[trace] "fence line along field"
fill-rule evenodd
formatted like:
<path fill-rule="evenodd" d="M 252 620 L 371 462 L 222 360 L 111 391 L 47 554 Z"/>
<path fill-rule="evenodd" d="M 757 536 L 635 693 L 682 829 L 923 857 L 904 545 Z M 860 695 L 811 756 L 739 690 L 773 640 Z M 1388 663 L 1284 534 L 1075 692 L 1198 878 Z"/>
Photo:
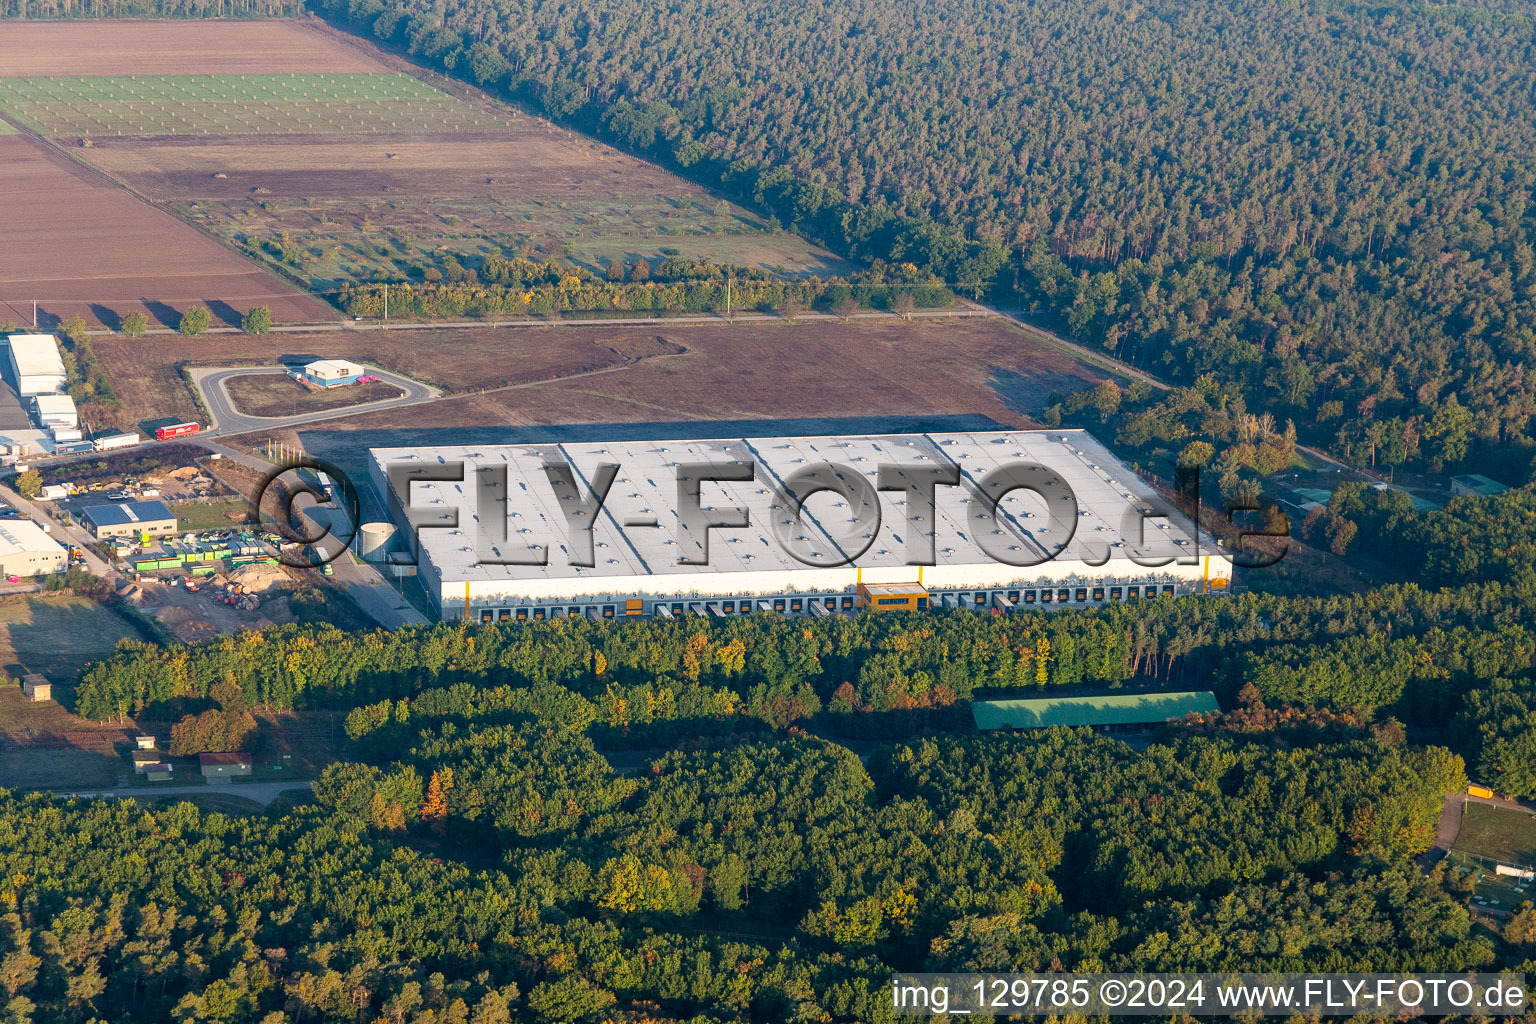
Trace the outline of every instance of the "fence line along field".
<path fill-rule="evenodd" d="M 191 21 L 125 20 L 56 22 L 11 20 L 0 33 L 0 77 L 30 77 L 56 75 L 263 74 L 325 71 L 333 73 L 380 72 L 390 70 L 373 56 L 306 23 L 291 20 Z"/>
<path fill-rule="evenodd" d="M 505 123 L 490 113 L 405 74 L 254 74 L 246 75 L 92 76 L 0 78 L 0 110 L 17 123 L 44 134 L 89 136 L 198 135 L 389 132 L 425 133 L 493 130 Z"/>

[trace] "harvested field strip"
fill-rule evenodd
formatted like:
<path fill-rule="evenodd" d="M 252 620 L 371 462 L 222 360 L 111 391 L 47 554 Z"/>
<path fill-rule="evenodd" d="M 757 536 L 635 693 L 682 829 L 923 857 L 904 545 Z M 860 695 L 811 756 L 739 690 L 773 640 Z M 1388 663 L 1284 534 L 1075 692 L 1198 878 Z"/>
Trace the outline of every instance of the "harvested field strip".
<path fill-rule="evenodd" d="M 388 71 L 386 66 L 358 48 L 295 20 L 131 20 L 115 18 L 101 21 L 8 21 L 0 35 L 0 76 L 36 76 L 54 74 L 76 74 L 85 68 L 99 75 L 139 74 L 218 74 L 302 72 L 322 70 L 335 73 Z"/>
<path fill-rule="evenodd" d="M 325 320 L 335 316 L 331 307 L 255 267 L 172 217 L 81 169 L 34 138 L 14 135 L 0 137 L 0 229 L 7 243 L 0 250 L 0 318 L 30 318 L 32 301 L 37 300 L 39 315 L 51 318 L 77 314 L 111 325 L 128 312 L 144 312 L 154 321 L 175 327 L 183 311 L 194 302 L 208 307 L 217 320 L 235 324 L 250 306 L 267 306 L 277 322 Z"/>
<path fill-rule="evenodd" d="M 506 127 L 505 119 L 440 91 L 408 74 L 345 74 L 203 75 L 0 78 L 0 109 L 20 123 L 46 134 L 97 136 L 262 134 L 492 131 Z"/>

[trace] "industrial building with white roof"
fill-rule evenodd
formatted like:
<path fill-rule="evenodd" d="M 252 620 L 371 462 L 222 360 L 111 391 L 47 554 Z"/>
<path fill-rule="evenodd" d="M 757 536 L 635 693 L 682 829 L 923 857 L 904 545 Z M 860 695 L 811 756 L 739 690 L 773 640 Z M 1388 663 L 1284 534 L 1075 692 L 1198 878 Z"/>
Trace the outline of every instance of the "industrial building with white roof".
<path fill-rule="evenodd" d="M 1108 601 L 1227 588 L 1231 564 L 1214 543 L 1091 436 L 1079 430 L 1026 431 L 394 448 L 371 450 L 370 476 L 418 567 L 417 574 L 442 619 L 479 621 L 706 612 L 720 616 L 761 610 L 803 614 L 944 607 L 1086 606 Z M 604 503 L 591 522 L 590 565 L 571 564 L 580 539 L 572 533 L 604 464 L 616 466 Z M 694 476 L 706 518 L 729 518 L 731 508 L 747 512 L 748 526 L 706 528 L 680 508 L 679 476 Z M 931 522 L 923 499 L 914 499 L 910 528 L 907 487 L 925 472 L 951 476 L 959 484 L 934 486 Z M 789 482 L 798 472 L 829 465 L 844 494 Z M 679 467 L 752 465 L 751 479 L 723 480 Z M 571 466 L 575 491 L 560 494 L 545 465 Z M 1023 483 L 1005 495 L 990 474 L 1016 474 Z M 880 504 L 878 525 L 870 508 L 850 509 L 848 498 L 862 497 Z M 909 553 L 928 545 L 932 557 Z M 979 523 L 987 544 L 972 537 Z"/>
<path fill-rule="evenodd" d="M 22 519 L 0 520 L 0 573 L 17 576 L 27 576 L 64 571 L 68 566 L 68 552 L 34 521 Z"/>
<path fill-rule="evenodd" d="M 54 335 L 36 334 L 10 334 L 7 340 L 7 351 L 19 395 L 24 398 L 39 395 L 56 393 L 62 389 L 66 375 L 57 340 Z"/>

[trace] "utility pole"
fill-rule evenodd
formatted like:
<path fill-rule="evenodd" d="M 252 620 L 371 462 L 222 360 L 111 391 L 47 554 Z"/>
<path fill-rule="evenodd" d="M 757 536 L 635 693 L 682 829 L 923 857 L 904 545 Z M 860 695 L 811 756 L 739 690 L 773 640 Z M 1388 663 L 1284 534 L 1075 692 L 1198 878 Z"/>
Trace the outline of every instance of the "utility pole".
<path fill-rule="evenodd" d="M 38 325 L 37 312 L 37 301 L 35 298 L 32 302 L 32 327 L 35 331 Z"/>
<path fill-rule="evenodd" d="M 733 275 L 728 271 L 727 288 L 727 304 L 726 319 L 729 321 L 731 317 L 732 299 L 732 291 Z"/>
<path fill-rule="evenodd" d="M 388 286 L 387 283 L 383 286 L 384 308 L 384 320 L 387 321 L 388 317 Z"/>

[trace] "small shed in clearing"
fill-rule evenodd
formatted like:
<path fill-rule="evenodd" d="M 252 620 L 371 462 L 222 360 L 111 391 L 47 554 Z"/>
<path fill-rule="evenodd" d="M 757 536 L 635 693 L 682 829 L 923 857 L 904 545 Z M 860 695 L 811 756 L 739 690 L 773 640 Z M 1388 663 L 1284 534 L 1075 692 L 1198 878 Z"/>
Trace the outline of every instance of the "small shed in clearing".
<path fill-rule="evenodd" d="M 164 761 L 164 754 L 154 749 L 137 749 L 130 751 L 130 758 L 136 774 L 143 774 Z"/>
<path fill-rule="evenodd" d="M 43 675 L 33 672 L 24 674 L 21 684 L 24 697 L 28 700 L 34 702 L 43 702 L 52 700 L 51 689 L 51 684 Z"/>
<path fill-rule="evenodd" d="M 199 755 L 200 768 L 203 775 L 210 783 L 225 781 L 237 776 L 250 776 L 252 772 L 252 757 L 249 753 L 235 752 L 226 753 L 204 753 Z"/>
<path fill-rule="evenodd" d="M 1193 713 L 1212 713 L 1220 710 L 1214 694 L 1208 691 L 1181 692 L 985 701 L 975 701 L 972 705 L 973 718 L 978 730 L 1040 728 L 1059 725 L 1100 727 L 1145 725 L 1161 723 Z"/>
<path fill-rule="evenodd" d="M 173 767 L 168 763 L 161 762 L 148 765 L 143 773 L 150 782 L 163 782 L 172 780 Z"/>

